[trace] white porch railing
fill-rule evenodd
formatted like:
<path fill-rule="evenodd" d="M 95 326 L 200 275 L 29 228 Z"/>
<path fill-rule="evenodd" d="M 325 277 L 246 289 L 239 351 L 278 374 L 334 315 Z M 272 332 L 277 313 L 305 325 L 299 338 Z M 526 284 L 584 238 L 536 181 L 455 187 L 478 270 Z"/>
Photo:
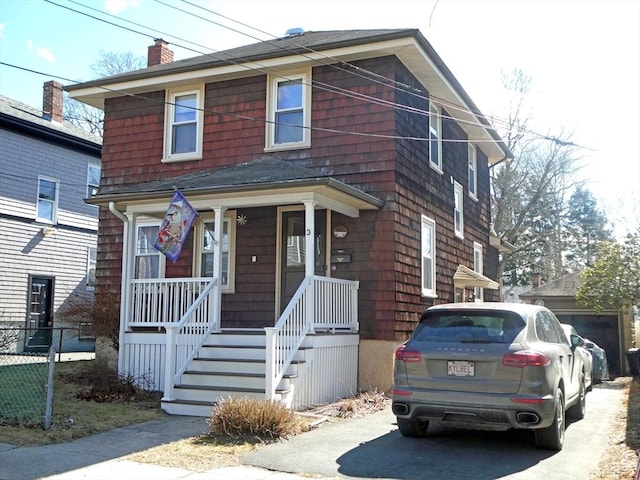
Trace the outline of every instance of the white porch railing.
<path fill-rule="evenodd" d="M 315 276 L 305 278 L 274 327 L 266 328 L 266 388 L 265 395 L 268 400 L 274 400 L 276 389 L 286 370 L 293 360 L 308 333 L 322 329 L 332 331 L 341 330 L 358 331 L 357 296 L 358 282 Z M 310 298 L 312 288 L 315 295 Z"/>
<path fill-rule="evenodd" d="M 204 288 L 201 293 L 189 307 L 177 323 L 165 324 L 166 332 L 165 375 L 163 400 L 174 400 L 174 386 L 189 363 L 195 356 L 210 334 L 214 331 L 219 330 L 219 308 L 217 301 L 219 297 L 216 292 L 217 279 L 209 279 L 209 283 Z"/>
<path fill-rule="evenodd" d="M 131 281 L 132 289 L 131 315 L 127 318 L 128 322 L 127 327 L 164 327 L 168 324 L 174 324 L 184 317 L 187 312 L 207 286 L 213 282 L 211 277 L 200 278 L 136 279 Z"/>

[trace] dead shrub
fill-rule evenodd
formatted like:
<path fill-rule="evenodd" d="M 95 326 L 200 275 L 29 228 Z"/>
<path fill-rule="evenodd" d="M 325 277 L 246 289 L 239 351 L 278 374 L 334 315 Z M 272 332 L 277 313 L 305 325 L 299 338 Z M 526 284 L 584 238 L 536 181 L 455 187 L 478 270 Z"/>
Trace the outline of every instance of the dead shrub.
<path fill-rule="evenodd" d="M 213 408 L 206 422 L 213 436 L 225 436 L 236 438 L 256 437 L 265 440 L 271 440 L 285 438 L 300 433 L 309 429 L 307 422 L 296 416 L 295 412 L 286 407 L 282 402 L 245 398 L 228 398 L 220 401 Z"/>

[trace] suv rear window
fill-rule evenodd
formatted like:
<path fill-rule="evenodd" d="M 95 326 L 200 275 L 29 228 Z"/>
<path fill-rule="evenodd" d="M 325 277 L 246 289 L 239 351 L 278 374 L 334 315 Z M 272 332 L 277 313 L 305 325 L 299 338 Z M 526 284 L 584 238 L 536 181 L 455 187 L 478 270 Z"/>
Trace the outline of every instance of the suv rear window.
<path fill-rule="evenodd" d="M 413 335 L 413 340 L 436 342 L 505 343 L 512 343 L 515 338 L 525 325 L 525 321 L 518 315 L 510 312 L 464 311 L 445 311 L 441 312 L 425 312 L 422 317 Z"/>

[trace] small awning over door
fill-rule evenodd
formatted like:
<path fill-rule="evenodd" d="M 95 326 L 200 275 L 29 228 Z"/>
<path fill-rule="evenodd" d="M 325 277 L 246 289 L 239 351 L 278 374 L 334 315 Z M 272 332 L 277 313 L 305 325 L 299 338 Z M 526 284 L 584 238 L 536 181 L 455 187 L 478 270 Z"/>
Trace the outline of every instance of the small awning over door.
<path fill-rule="evenodd" d="M 476 287 L 495 290 L 499 289 L 499 283 L 463 265 L 459 265 L 454 275 L 454 286 L 461 289 L 468 288 L 474 288 Z"/>

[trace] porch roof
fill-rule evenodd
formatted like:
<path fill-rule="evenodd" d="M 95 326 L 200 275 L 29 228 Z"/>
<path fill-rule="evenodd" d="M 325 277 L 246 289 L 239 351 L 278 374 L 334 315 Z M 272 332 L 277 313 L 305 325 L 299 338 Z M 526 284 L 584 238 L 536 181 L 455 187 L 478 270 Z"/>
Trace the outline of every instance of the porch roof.
<path fill-rule="evenodd" d="M 315 170 L 299 167 L 287 161 L 272 157 L 265 156 L 245 163 L 147 182 L 112 188 L 108 186 L 101 186 L 97 195 L 85 201 L 89 204 L 107 206 L 112 203 L 120 210 L 155 212 L 164 212 L 167 200 L 176 189 L 188 196 L 189 202 L 197 209 L 208 208 L 212 205 L 221 205 L 230 208 L 251 207 L 300 203 L 307 200 L 313 200 L 323 207 L 331 209 L 352 217 L 358 216 L 359 210 L 373 210 L 381 207 L 385 202 L 361 190 Z"/>
<path fill-rule="evenodd" d="M 459 265 L 453 277 L 455 286 L 458 288 L 466 288 L 477 287 L 496 290 L 499 289 L 499 284 L 495 281 L 463 265 Z"/>

